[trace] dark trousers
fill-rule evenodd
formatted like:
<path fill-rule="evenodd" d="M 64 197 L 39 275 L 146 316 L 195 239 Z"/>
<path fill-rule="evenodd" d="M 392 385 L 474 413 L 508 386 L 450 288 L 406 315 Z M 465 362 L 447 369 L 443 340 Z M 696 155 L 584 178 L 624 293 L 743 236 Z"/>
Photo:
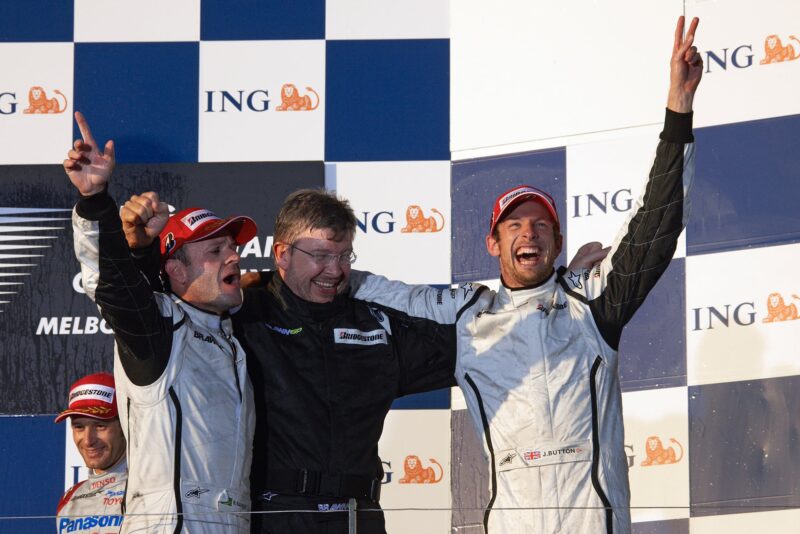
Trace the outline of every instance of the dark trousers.
<path fill-rule="evenodd" d="M 251 533 L 259 534 L 348 534 L 348 512 L 347 499 L 331 497 L 287 495 L 268 492 L 262 496 L 254 495 L 253 512 Z M 357 534 L 386 534 L 383 511 L 358 511 L 357 516 Z M 358 500 L 358 510 L 375 510 L 380 508 L 379 503 L 363 500 Z M 286 513 L 282 510 L 293 510 Z"/>

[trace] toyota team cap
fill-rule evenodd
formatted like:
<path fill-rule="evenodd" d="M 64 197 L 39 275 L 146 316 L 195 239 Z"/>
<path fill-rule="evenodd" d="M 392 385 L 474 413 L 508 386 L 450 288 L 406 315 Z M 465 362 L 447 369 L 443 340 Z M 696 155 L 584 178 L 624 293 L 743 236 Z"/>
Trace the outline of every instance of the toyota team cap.
<path fill-rule="evenodd" d="M 59 423 L 69 416 L 79 416 L 102 420 L 110 420 L 116 418 L 118 414 L 116 399 L 114 378 L 112 374 L 105 372 L 101 372 L 82 377 L 70 387 L 68 408 L 62 412 L 56 417 L 55 422 Z"/>
<path fill-rule="evenodd" d="M 160 248 L 162 261 L 166 261 L 179 249 L 185 244 L 200 241 L 211 237 L 229 227 L 237 245 L 244 245 L 257 234 L 257 225 L 251 218 L 244 216 L 237 216 L 221 219 L 212 212 L 201 208 L 187 208 L 172 215 L 160 234 Z"/>
<path fill-rule="evenodd" d="M 553 218 L 554 222 L 559 223 L 559 220 L 554 200 L 550 195 L 534 187 L 527 185 L 520 185 L 498 196 L 494 204 L 490 227 L 490 234 L 492 234 L 497 224 L 507 212 L 526 200 L 536 200 L 542 203 L 548 210 Z"/>

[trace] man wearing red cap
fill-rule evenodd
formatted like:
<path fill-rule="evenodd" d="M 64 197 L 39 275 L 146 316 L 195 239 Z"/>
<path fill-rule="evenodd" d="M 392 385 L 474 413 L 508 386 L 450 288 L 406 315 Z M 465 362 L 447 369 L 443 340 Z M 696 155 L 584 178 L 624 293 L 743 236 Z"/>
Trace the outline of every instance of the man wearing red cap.
<path fill-rule="evenodd" d="M 693 20 L 685 38 L 683 16 L 676 25 L 665 125 L 644 194 L 603 261 L 590 269 L 553 268 L 563 244 L 556 206 L 549 194 L 529 186 L 517 186 L 495 199 L 486 245 L 490 255 L 498 257 L 502 286 L 497 293 L 476 285 L 464 285 L 462 290 L 449 292 L 425 287 L 412 287 L 373 276 L 364 279 L 354 296 L 446 323 L 457 323 L 459 355 L 455 374 L 490 463 L 490 501 L 484 516 L 485 531 L 587 534 L 631 533 L 630 498 L 625 451 L 617 353 L 622 330 L 669 264 L 687 217 L 686 194 L 693 175 L 692 101 L 702 74 L 702 60 L 692 44 L 698 21 Z M 590 250 L 583 260 L 604 256 L 604 250 Z M 355 287 L 361 277 L 350 277 Z"/>
<path fill-rule="evenodd" d="M 73 212 L 75 251 L 81 265 L 83 286 L 88 296 L 96 302 L 115 335 L 115 370 L 122 426 L 128 440 L 129 475 L 123 532 L 171 533 L 176 532 L 209 533 L 249 532 L 249 481 L 254 425 L 253 394 L 246 368 L 244 351 L 233 336 L 228 310 L 241 304 L 239 257 L 235 249 L 256 235 L 256 224 L 249 218 L 240 216 L 223 219 L 202 208 L 186 208 L 168 219 L 168 209 L 152 192 L 131 200 L 120 211 L 106 190 L 115 159 L 112 140 L 100 151 L 82 114 L 75 114 L 83 139 L 77 140 L 64 163 L 65 171 L 82 196 Z M 154 292 L 139 271 L 127 247 L 120 217 L 131 219 L 147 217 L 151 224 L 134 227 L 151 239 L 160 238 L 162 268 L 171 287 L 171 294 Z"/>
<path fill-rule="evenodd" d="M 89 477 L 70 488 L 62 497 L 57 508 L 57 529 L 59 533 L 88 531 L 109 534 L 120 532 L 123 520 L 122 508 L 127 482 L 126 442 L 118 417 L 114 379 L 110 373 L 100 372 L 81 378 L 70 387 L 68 408 L 58 415 L 54 422 L 58 423 L 69 417 L 75 445 L 89 470 Z"/>

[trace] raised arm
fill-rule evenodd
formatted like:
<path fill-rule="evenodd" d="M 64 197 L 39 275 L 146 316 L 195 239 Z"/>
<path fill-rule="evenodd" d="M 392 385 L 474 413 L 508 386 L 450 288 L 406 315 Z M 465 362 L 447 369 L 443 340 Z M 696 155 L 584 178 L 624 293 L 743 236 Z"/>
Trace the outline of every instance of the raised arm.
<path fill-rule="evenodd" d="M 138 386 L 153 383 L 163 371 L 169 358 L 172 340 L 172 317 L 164 317 L 153 293 L 135 265 L 127 247 L 117 206 L 107 191 L 114 164 L 113 141 L 106 143 L 104 152 L 100 152 L 84 117 L 76 112 L 76 117 L 83 139 L 75 141 L 64 163 L 64 169 L 81 196 L 73 211 L 74 246 L 76 255 L 80 263 L 84 287 L 88 296 L 97 303 L 104 318 L 114 331 L 119 356 L 128 377 Z"/>
<path fill-rule="evenodd" d="M 590 278 L 586 293 L 596 323 L 607 343 L 617 349 L 622 329 L 630 319 L 668 266 L 674 254 L 678 239 L 686 223 L 689 210 L 688 193 L 694 173 L 694 138 L 692 132 L 692 107 L 694 95 L 702 75 L 702 61 L 693 42 L 698 20 L 693 20 L 684 38 L 684 20 L 681 16 L 677 23 L 670 67 L 670 83 L 664 129 L 661 133 L 655 159 L 642 194 L 626 224 L 618 235 L 607 258 L 601 263 L 600 278 Z"/>

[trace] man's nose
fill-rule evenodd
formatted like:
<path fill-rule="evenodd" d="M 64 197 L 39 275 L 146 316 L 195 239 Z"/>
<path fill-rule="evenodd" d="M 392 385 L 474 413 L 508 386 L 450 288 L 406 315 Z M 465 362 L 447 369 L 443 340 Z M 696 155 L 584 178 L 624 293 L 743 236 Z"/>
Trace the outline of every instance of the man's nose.
<path fill-rule="evenodd" d="M 531 239 L 538 237 L 538 233 L 536 227 L 536 225 L 532 222 L 524 222 L 522 228 L 522 234 L 527 237 Z"/>
<path fill-rule="evenodd" d="M 85 428 L 85 440 L 87 445 L 91 447 L 96 443 L 98 438 L 97 431 L 93 426 L 89 426 Z"/>
<path fill-rule="evenodd" d="M 327 273 L 338 277 L 343 272 L 339 257 L 334 258 L 333 256 L 328 256 L 324 271 Z"/>

